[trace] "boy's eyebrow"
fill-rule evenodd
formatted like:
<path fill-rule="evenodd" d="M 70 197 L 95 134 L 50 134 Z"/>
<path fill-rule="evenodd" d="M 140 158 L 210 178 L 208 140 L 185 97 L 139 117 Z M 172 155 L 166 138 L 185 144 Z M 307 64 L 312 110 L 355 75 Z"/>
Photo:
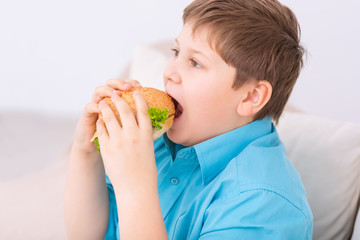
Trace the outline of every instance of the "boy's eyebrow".
<path fill-rule="evenodd" d="M 190 51 L 194 53 L 199 54 L 203 56 L 209 61 L 210 61 L 210 58 L 202 52 L 192 48 L 189 48 L 189 52 Z M 175 41 L 179 46 L 180 44 L 177 38 L 175 38 Z"/>

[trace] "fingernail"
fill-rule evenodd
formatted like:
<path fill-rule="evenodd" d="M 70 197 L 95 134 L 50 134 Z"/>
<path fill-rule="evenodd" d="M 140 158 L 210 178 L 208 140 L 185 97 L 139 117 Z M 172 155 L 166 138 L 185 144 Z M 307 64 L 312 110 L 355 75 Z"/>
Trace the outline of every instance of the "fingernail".
<path fill-rule="evenodd" d="M 132 93 L 135 95 L 139 95 L 140 93 L 140 92 L 136 90 Z"/>
<path fill-rule="evenodd" d="M 102 100 L 102 102 L 101 100 L 99 104 L 102 105 L 106 105 L 108 103 L 104 100 Z"/>
<path fill-rule="evenodd" d="M 138 87 L 141 87 L 141 84 L 140 83 L 136 83 L 137 88 Z"/>
<path fill-rule="evenodd" d="M 121 95 L 121 92 L 117 90 L 113 90 L 112 93 L 116 95 Z"/>

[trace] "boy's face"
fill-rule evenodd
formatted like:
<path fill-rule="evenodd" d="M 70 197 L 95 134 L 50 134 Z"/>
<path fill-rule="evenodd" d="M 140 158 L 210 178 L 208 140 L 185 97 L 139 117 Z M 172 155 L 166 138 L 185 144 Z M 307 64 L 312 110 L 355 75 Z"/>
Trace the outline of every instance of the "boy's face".
<path fill-rule="evenodd" d="M 176 143 L 186 146 L 191 146 L 236 128 L 240 126 L 240 117 L 237 113 L 237 107 L 240 99 L 239 92 L 232 89 L 236 73 L 236 69 L 226 64 L 220 56 L 210 46 L 207 39 L 207 33 L 206 28 L 199 29 L 193 38 L 192 33 L 192 29 L 191 24 L 186 23 L 181 32 L 176 39 L 174 47 L 174 54 L 169 61 L 164 72 L 164 83 L 166 92 L 176 100 L 179 104 L 178 108 L 182 114 L 176 114 L 173 125 L 167 133 L 170 140 Z"/>

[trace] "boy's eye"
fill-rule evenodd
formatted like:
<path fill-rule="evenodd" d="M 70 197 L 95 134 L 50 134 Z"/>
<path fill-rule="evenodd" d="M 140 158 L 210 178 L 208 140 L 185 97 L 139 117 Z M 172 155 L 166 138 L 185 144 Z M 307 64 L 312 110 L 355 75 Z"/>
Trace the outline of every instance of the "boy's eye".
<path fill-rule="evenodd" d="M 193 67 L 197 68 L 201 68 L 201 65 L 195 61 L 196 60 L 191 59 L 190 62 Z"/>
<path fill-rule="evenodd" d="M 176 56 L 176 58 L 179 54 L 179 51 L 177 49 L 173 48 L 174 49 L 170 49 L 174 52 L 174 56 Z"/>

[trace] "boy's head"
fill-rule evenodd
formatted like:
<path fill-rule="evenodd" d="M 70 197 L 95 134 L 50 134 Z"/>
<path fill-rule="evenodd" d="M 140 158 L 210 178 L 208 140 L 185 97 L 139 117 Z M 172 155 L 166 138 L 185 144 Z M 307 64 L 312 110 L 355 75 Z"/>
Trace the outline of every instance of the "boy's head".
<path fill-rule="evenodd" d="M 299 46 L 298 31 L 298 25 L 294 16 L 289 9 L 272 0 L 196 0 L 183 11 L 184 27 L 176 39 L 174 46 L 174 56 L 170 59 L 164 72 L 164 81 L 166 92 L 178 102 L 174 122 L 167 134 L 172 141 L 187 146 L 193 145 L 244 125 L 254 120 L 260 119 L 266 116 L 272 116 L 275 121 L 279 118 L 297 78 L 302 64 L 303 49 Z"/>
<path fill-rule="evenodd" d="M 303 59 L 304 50 L 300 44 L 300 28 L 295 16 L 291 10 L 276 0 L 194 0 L 184 11 L 183 18 L 184 24 L 192 23 L 193 35 L 200 29 L 205 27 L 209 33 L 208 38 L 209 43 L 225 62 L 236 68 L 236 75 L 233 86 L 234 89 L 238 89 L 245 83 L 254 80 L 266 80 L 272 85 L 272 96 L 266 105 L 255 115 L 254 120 L 261 119 L 266 116 L 271 116 L 276 122 L 280 116 L 296 82 L 303 64 L 302 57 Z"/>

